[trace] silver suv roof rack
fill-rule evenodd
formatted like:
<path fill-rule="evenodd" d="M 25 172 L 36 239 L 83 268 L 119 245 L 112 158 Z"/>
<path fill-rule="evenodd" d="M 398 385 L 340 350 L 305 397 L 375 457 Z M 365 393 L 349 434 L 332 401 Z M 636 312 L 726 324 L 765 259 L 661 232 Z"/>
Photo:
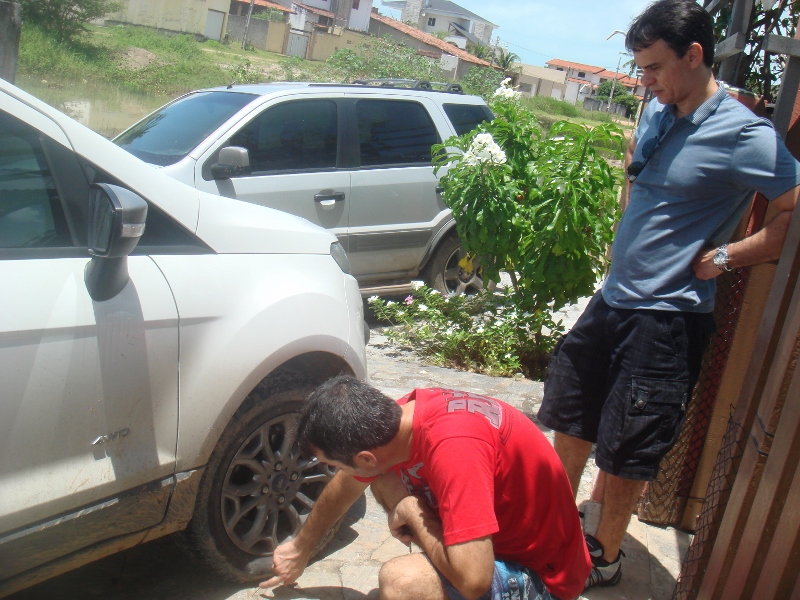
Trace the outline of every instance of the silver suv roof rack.
<path fill-rule="evenodd" d="M 459 83 L 434 82 L 425 80 L 403 79 L 387 78 L 385 79 L 363 79 L 351 81 L 353 84 L 393 88 L 403 88 L 419 90 L 436 91 L 449 93 L 464 94 L 463 88 Z"/>

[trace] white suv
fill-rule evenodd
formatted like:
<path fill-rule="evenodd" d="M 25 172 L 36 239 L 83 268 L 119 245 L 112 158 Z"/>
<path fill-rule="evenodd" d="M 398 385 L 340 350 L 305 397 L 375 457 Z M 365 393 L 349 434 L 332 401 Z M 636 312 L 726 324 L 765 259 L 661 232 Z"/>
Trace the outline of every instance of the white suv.
<path fill-rule="evenodd" d="M 339 372 L 366 378 L 365 337 L 362 300 L 342 247 L 331 233 L 289 214 L 197 191 L 172 179 L 31 96 L 0 80 L 0 394 L 0 597 L 105 555 L 187 527 L 194 547 L 218 570 L 237 580 L 257 579 L 268 570 L 272 548 L 297 530 L 332 474 L 325 466 L 300 453 L 294 442 L 297 407 L 313 384 Z"/>
<path fill-rule="evenodd" d="M 378 79 L 380 85 L 292 83 L 234 85 L 188 93 L 161 108 L 116 137 L 113 142 L 176 179 L 204 191 L 282 210 L 305 218 L 334 232 L 346 251 L 364 295 L 408 291 L 412 279 L 421 278 L 444 293 L 474 292 L 483 285 L 478 273 L 467 267 L 450 210 L 444 205 L 431 163 L 431 146 L 457 134 L 464 134 L 493 115 L 480 97 L 464 95 L 456 83 L 439 92 L 432 89 L 430 83 Z"/>

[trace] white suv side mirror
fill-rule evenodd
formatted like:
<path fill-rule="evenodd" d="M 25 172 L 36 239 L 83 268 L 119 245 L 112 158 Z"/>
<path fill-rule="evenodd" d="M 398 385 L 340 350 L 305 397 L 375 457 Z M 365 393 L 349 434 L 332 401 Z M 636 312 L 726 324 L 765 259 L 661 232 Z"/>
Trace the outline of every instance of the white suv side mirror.
<path fill-rule="evenodd" d="M 96 301 L 104 301 L 116 296 L 128 283 L 127 257 L 136 246 L 144 231 L 148 205 L 146 201 L 131 191 L 115 185 L 99 183 L 93 184 L 90 194 L 88 234 L 88 252 L 94 256 L 85 269 L 85 282 L 91 298 Z"/>

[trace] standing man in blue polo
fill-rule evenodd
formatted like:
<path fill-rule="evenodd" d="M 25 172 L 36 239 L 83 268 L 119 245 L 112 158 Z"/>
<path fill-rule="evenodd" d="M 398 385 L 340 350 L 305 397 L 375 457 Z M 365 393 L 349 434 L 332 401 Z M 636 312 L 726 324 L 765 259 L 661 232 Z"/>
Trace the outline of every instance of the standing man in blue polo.
<path fill-rule="evenodd" d="M 798 194 L 800 169 L 768 121 L 759 118 L 720 89 L 712 74 L 714 39 L 711 17 L 694 0 L 658 0 L 633 21 L 625 41 L 655 99 L 648 106 L 626 155 L 627 183 L 623 215 L 612 249 L 612 267 L 601 291 L 591 301 L 576 325 L 558 344 L 550 361 L 539 420 L 556 431 L 555 446 L 575 492 L 594 442 L 596 463 L 607 477 L 598 531 L 585 537 L 594 563 L 586 587 L 615 585 L 621 579 L 621 544 L 632 512 L 646 482 L 655 479 L 661 459 L 675 443 L 700 367 L 701 358 L 714 327 L 712 316 L 716 276 L 723 271 L 778 259 Z M 763 229 L 745 240 L 726 244 L 756 190 L 771 200 Z"/>

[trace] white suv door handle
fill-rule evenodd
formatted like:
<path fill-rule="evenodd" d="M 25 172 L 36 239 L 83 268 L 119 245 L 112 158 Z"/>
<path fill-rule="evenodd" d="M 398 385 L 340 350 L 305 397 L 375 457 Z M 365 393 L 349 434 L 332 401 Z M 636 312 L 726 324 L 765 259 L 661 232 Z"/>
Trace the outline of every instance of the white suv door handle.
<path fill-rule="evenodd" d="M 338 201 L 344 201 L 345 197 L 345 192 L 336 192 L 332 190 L 322 190 L 314 196 L 315 201 L 324 206 L 333 206 Z"/>

